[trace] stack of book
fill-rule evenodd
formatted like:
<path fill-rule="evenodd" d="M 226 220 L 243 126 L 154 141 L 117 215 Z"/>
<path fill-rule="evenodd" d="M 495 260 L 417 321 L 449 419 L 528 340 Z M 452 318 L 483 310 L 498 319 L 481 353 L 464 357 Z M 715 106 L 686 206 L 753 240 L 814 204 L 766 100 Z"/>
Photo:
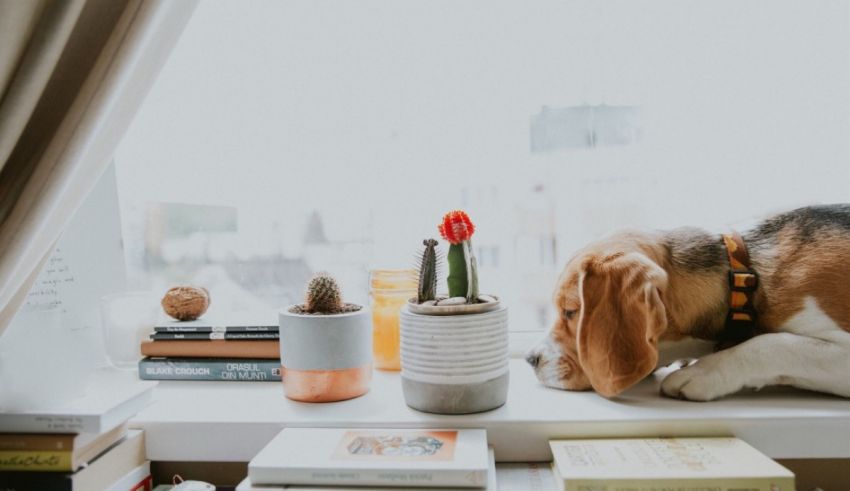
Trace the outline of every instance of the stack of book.
<path fill-rule="evenodd" d="M 709 438 L 660 438 L 573 440 L 552 440 L 550 444 L 554 459 L 552 467 L 558 489 L 569 491 L 599 490 L 620 491 L 696 490 L 737 491 L 795 491 L 794 474 L 743 441 L 733 437 Z"/>
<path fill-rule="evenodd" d="M 279 344 L 279 328 L 277 324 L 265 323 L 228 323 L 224 325 L 200 319 L 195 321 L 181 322 L 175 321 L 158 324 L 150 335 L 150 340 L 143 341 L 141 351 L 145 358 L 139 363 L 139 377 L 148 380 L 257 381 L 281 381 L 281 370 Z"/>
<path fill-rule="evenodd" d="M 485 430 L 468 429 L 458 430 L 357 429 L 288 428 L 280 433 L 249 463 L 249 476 L 237 487 L 237 491 L 270 491 L 280 489 L 338 489 L 477 489 L 496 490 L 495 458 L 492 449 L 488 449 Z"/>
<path fill-rule="evenodd" d="M 152 487 L 150 462 L 146 460 L 143 431 L 127 429 L 127 421 L 150 401 L 153 383 L 136 381 L 124 374 L 104 374 L 97 375 L 84 396 L 55 410 L 0 413 L 0 488 L 4 491 L 150 491 Z"/>

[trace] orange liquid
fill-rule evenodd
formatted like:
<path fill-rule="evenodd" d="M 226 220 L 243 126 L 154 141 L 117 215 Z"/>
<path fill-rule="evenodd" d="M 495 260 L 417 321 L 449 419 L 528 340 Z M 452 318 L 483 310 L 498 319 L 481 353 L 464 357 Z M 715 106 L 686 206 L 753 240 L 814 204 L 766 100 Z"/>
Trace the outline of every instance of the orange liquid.
<path fill-rule="evenodd" d="M 400 318 L 400 311 L 407 300 L 406 295 L 374 295 L 372 308 L 373 324 L 373 349 L 374 361 L 376 368 L 386 370 L 400 370 L 400 328 L 399 324 Z"/>
<path fill-rule="evenodd" d="M 416 280 L 405 278 L 384 278 L 380 276 L 380 272 L 374 272 L 371 283 L 372 293 L 373 345 L 374 366 L 379 369 L 386 370 L 400 370 L 400 310 L 410 298 L 416 295 Z"/>

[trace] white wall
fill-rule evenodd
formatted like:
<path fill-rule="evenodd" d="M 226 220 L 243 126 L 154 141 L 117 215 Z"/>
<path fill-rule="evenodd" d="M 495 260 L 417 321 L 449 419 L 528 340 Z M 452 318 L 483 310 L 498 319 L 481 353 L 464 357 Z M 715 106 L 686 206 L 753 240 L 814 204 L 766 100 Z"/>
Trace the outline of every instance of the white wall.
<path fill-rule="evenodd" d="M 330 219 L 329 233 L 344 236 L 366 234 L 374 239 L 373 266 L 406 265 L 420 238 L 435 234 L 434 226 L 443 211 L 461 205 L 461 188 L 497 187 L 501 205 L 469 210 L 494 226 L 480 231 L 481 240 L 510 243 L 516 224 L 510 213 L 537 183 L 546 185 L 545 197 L 555 203 L 561 263 L 570 251 L 596 236 L 624 226 L 665 227 L 687 224 L 716 228 L 770 211 L 813 202 L 850 201 L 847 159 L 850 155 L 850 11 L 846 2 L 752 1 L 683 2 L 509 1 L 234 1 L 204 0 L 117 154 L 125 206 L 156 200 L 237 205 L 246 249 L 261 248 L 276 240 L 286 252 L 298 255 L 298 241 L 286 230 L 300 230 L 311 209 L 318 209 Z M 529 118 L 544 105 L 564 106 L 584 103 L 639 104 L 646 115 L 643 143 L 630 147 L 532 156 L 529 151 Z M 523 257 L 518 259 L 508 277 L 523 269 Z"/>

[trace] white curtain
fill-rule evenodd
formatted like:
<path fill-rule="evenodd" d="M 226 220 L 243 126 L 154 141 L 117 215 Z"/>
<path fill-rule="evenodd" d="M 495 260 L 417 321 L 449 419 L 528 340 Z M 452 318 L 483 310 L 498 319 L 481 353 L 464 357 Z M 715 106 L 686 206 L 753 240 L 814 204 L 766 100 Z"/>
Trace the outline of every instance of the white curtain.
<path fill-rule="evenodd" d="M 67 223 L 108 165 L 115 148 L 195 8 L 196 0 L 0 0 L 0 335 L 23 302 L 45 259 Z"/>

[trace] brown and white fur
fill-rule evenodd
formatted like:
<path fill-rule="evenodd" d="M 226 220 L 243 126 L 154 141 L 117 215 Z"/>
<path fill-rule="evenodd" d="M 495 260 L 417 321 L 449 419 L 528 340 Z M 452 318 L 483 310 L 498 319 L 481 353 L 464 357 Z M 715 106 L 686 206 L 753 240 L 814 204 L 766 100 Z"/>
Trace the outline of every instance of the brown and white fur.
<path fill-rule="evenodd" d="M 698 229 L 687 228 L 655 233 L 625 232 L 586 247 L 570 260 L 558 281 L 553 301 L 559 315 L 547 336 L 526 358 L 544 385 L 566 390 L 595 390 L 606 397 L 613 397 L 653 372 L 659 363 L 659 342 L 693 338 L 716 341 L 724 326 L 729 299 L 727 254 L 721 237 Z M 802 208 L 770 218 L 743 235 L 754 268 L 761 277 L 754 304 L 758 314 L 758 335 L 739 344 L 699 358 L 696 362 L 667 375 L 660 388 L 668 396 L 698 401 L 714 400 L 747 388 L 784 385 L 850 397 L 850 204 Z"/>

